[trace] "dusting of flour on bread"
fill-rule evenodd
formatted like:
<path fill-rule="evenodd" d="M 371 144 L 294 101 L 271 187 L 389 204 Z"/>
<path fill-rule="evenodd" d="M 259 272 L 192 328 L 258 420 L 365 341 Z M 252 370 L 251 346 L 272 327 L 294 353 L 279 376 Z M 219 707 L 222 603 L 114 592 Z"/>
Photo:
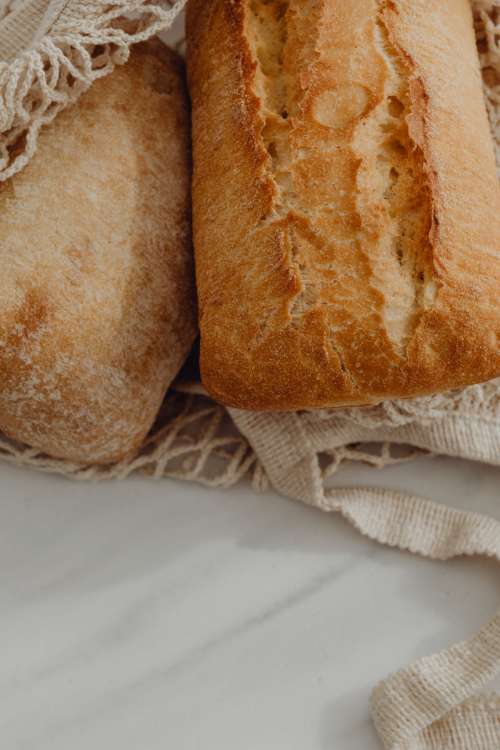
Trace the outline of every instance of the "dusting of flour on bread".
<path fill-rule="evenodd" d="M 189 350 L 197 330 L 190 236 L 189 199 L 189 132 L 188 111 L 181 60 L 157 41 L 134 48 L 130 62 L 99 82 L 40 135 L 37 154 L 28 166 L 0 189 L 0 256 L 2 263 L 0 318 L 0 429 L 10 437 L 56 456 L 79 462 L 105 463 L 126 457 L 139 446 L 154 421 L 164 395 Z"/>

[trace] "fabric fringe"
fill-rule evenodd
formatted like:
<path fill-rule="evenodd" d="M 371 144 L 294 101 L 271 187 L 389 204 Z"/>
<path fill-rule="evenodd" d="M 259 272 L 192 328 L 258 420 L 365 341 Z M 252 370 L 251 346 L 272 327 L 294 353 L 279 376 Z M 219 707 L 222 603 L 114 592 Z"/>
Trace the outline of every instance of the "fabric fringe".
<path fill-rule="evenodd" d="M 0 48 L 7 50 L 7 60 L 0 61 L 0 181 L 5 181 L 21 170 L 35 154 L 39 130 L 51 122 L 60 111 L 72 104 L 99 78 L 109 74 L 117 64 L 124 64 L 129 57 L 131 45 L 149 38 L 169 28 L 184 7 L 186 0 L 171 0 L 166 4 L 144 0 L 61 0 L 50 5 L 45 21 L 46 32 L 34 38 L 13 38 L 11 27 L 5 28 L 11 14 L 22 13 L 22 3 L 11 3 L 4 7 L 4 28 L 0 28 Z M 32 28 L 24 26 L 24 35 L 32 34 Z"/>
<path fill-rule="evenodd" d="M 167 477 L 195 482 L 213 488 L 230 488 L 246 477 L 257 491 L 268 489 L 268 480 L 257 457 L 245 439 L 236 429 L 229 419 L 225 409 L 205 396 L 187 392 L 171 392 L 160 413 L 155 427 L 137 454 L 121 462 L 107 466 L 89 466 L 52 458 L 35 449 L 17 444 L 0 434 L 0 459 L 13 465 L 36 469 L 43 472 L 59 474 L 80 481 L 124 480 L 136 471 L 155 478 Z"/>

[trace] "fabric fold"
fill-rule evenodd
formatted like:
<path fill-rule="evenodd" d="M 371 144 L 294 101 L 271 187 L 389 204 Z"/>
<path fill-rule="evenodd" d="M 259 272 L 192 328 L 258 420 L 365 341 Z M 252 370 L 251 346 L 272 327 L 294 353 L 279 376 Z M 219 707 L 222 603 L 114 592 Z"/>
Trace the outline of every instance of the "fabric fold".
<path fill-rule="evenodd" d="M 275 489 L 282 494 L 329 512 L 338 512 L 366 537 L 383 544 L 436 560 L 448 560 L 455 557 L 479 555 L 491 557 L 500 562 L 500 522 L 483 515 L 457 510 L 412 495 L 383 489 L 327 487 L 322 473 L 318 449 L 324 446 L 320 434 L 306 430 L 305 422 L 295 415 L 252 414 L 231 409 L 234 421 L 253 447 Z M 483 698 L 476 693 L 500 672 L 500 612 L 472 638 L 435 655 L 421 659 L 380 683 L 373 692 L 371 707 L 374 722 L 386 750 L 497 750 L 500 746 L 500 697 Z"/>

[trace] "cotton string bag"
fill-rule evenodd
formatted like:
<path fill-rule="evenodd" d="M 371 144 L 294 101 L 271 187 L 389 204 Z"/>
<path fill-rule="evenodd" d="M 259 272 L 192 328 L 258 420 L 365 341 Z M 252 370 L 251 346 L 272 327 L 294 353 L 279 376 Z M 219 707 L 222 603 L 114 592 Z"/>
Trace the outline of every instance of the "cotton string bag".
<path fill-rule="evenodd" d="M 247 477 L 258 490 L 270 485 L 280 493 L 330 512 L 339 512 L 362 533 L 373 540 L 439 561 L 465 555 L 486 555 L 500 561 L 500 522 L 475 513 L 459 511 L 423 499 L 392 491 L 332 487 L 331 479 L 345 461 L 360 461 L 381 467 L 412 457 L 417 452 L 426 451 L 500 465 L 500 380 L 448 394 L 406 401 L 390 401 L 371 408 L 275 414 L 262 414 L 223 408 L 208 397 L 199 383 L 183 378 L 169 392 L 152 432 L 136 455 L 127 461 L 105 467 L 82 466 L 54 459 L 0 436 L 0 457 L 17 465 L 60 473 L 78 480 L 125 478 L 138 470 L 156 477 L 171 477 L 227 488 Z M 0 0 L 0 182 L 9 178 L 24 167 L 35 153 L 38 133 L 63 109 L 73 103 L 93 82 L 127 61 L 131 45 L 169 28 L 184 7 L 186 0 L 159 2 L 139 0 Z M 440 653 L 420 660 L 381 682 L 372 693 L 371 709 L 375 725 L 386 750 L 500 750 L 500 696 L 478 692 L 500 672 L 500 611 L 477 635 Z M 500 0 L 472 0 L 487 108 L 500 165 Z M 410 446 L 404 458 L 393 456 L 395 445 Z M 378 444 L 377 454 L 362 447 L 367 442 Z"/>

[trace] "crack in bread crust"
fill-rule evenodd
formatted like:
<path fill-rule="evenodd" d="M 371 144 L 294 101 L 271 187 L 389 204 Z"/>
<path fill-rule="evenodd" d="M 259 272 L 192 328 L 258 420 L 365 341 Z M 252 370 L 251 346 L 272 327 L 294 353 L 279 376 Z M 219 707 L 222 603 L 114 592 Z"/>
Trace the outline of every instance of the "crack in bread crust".
<path fill-rule="evenodd" d="M 379 93 L 360 87 L 354 80 L 362 77 L 362 71 L 350 70 L 354 95 L 352 106 L 361 119 L 354 130 L 349 129 L 349 103 L 343 99 L 346 94 L 326 89 L 316 99 L 316 116 L 333 133 L 323 158 L 352 163 L 349 185 L 345 185 L 344 193 L 350 192 L 352 200 L 345 213 L 356 223 L 349 236 L 324 238 L 324 245 L 330 245 L 329 260 L 311 264 L 304 255 L 298 264 L 294 253 L 290 258 L 291 270 L 297 280 L 297 292 L 289 307 L 291 323 L 295 325 L 308 310 L 321 303 L 323 288 L 331 284 L 332 271 L 346 275 L 336 261 L 335 243 L 349 244 L 353 254 L 364 255 L 371 268 L 370 286 L 384 299 L 380 314 L 396 356 L 405 358 L 407 346 L 415 330 L 423 308 L 433 303 L 436 289 L 429 261 L 432 252 L 429 241 L 431 205 L 422 149 L 411 140 L 406 121 L 411 112 L 409 82 L 412 75 L 411 64 L 392 42 L 384 17 L 387 7 L 386 0 L 378 0 L 373 42 L 375 51 L 383 65 Z M 246 34 L 255 64 L 254 91 L 260 103 L 261 141 L 268 155 L 266 172 L 274 197 L 268 213 L 262 217 L 261 224 L 272 224 L 289 215 L 292 210 L 305 218 L 313 225 L 321 212 L 335 207 L 337 184 L 325 185 L 324 202 L 308 209 L 295 185 L 305 160 L 314 156 L 314 147 L 293 148 L 294 119 L 297 113 L 297 100 L 290 102 L 291 54 L 287 46 L 292 35 L 297 3 L 292 0 L 250 0 L 246 17 Z M 332 323 L 332 345 L 338 353 L 342 347 L 336 342 Z M 376 105 L 366 106 L 369 95 L 376 97 Z M 258 338 L 259 344 L 265 336 L 264 328 Z"/>
<path fill-rule="evenodd" d="M 262 217 L 262 221 L 275 221 L 287 214 L 291 197 L 291 174 L 290 167 L 291 155 L 289 139 L 290 128 L 288 105 L 287 79 L 284 67 L 284 58 L 287 42 L 288 22 L 287 15 L 290 8 L 290 2 L 282 0 L 250 0 L 246 16 L 246 31 L 251 51 L 256 65 L 254 81 L 254 91 L 260 102 L 260 112 L 262 127 L 260 135 L 264 147 L 268 155 L 268 174 L 274 189 L 274 199 L 272 208 L 267 216 Z"/>
<path fill-rule="evenodd" d="M 500 355 L 494 343 L 500 334 L 499 286 L 500 266 L 492 249 L 500 246 L 500 198 L 482 93 L 468 0 L 299 0 L 190 0 L 188 8 L 189 65 L 193 106 L 194 182 L 194 221 L 200 303 L 202 376 L 208 389 L 226 404 L 249 409 L 295 409 L 372 402 L 385 398 L 418 396 L 494 377 L 500 373 Z"/>
<path fill-rule="evenodd" d="M 358 214 L 364 218 L 363 241 L 368 249 L 373 270 L 372 284 L 383 294 L 385 300 L 383 314 L 384 324 L 396 352 L 403 358 L 423 310 L 435 302 L 436 286 L 433 280 L 431 230 L 432 203 L 423 150 L 410 136 L 407 119 L 413 113 L 409 82 L 414 74 L 411 61 L 395 44 L 391 37 L 385 15 L 389 7 L 386 0 L 379 0 L 374 31 L 374 45 L 385 66 L 383 86 L 379 103 L 359 125 L 354 138 L 353 150 L 362 161 L 358 174 Z"/>

